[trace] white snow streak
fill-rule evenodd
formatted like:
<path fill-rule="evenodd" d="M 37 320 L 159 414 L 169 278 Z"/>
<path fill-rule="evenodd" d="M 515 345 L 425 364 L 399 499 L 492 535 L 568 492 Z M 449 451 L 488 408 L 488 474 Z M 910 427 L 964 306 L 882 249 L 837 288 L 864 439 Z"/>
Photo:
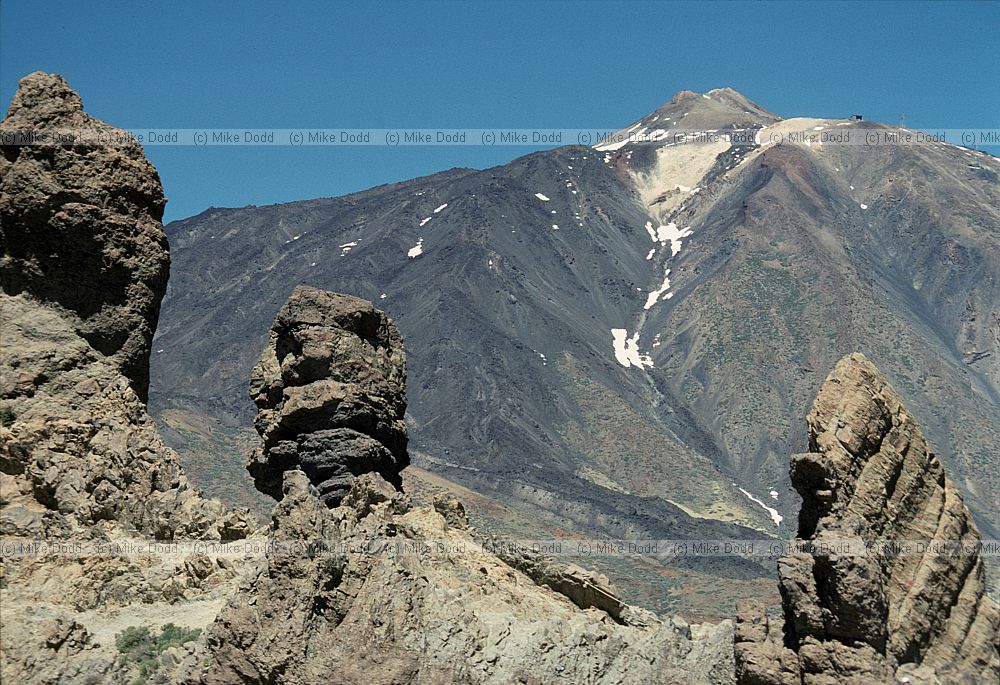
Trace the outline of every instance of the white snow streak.
<path fill-rule="evenodd" d="M 407 252 L 407 257 L 414 258 L 422 254 L 422 237 L 420 237 L 416 245 Z"/>
<path fill-rule="evenodd" d="M 536 192 L 535 197 L 542 201 L 546 201 L 546 202 L 550 200 L 551 199 L 541 193 L 537 193 Z"/>
<path fill-rule="evenodd" d="M 672 255 L 678 254 L 681 249 L 682 243 L 682 239 L 692 234 L 692 231 L 690 226 L 683 229 L 679 229 L 674 222 L 659 226 L 654 230 L 651 222 L 647 222 L 645 228 L 652 241 L 665 245 L 669 241 L 671 244 Z"/>
<path fill-rule="evenodd" d="M 776 526 L 780 526 L 783 518 L 778 511 L 768 506 L 763 502 L 754 496 L 746 490 L 742 488 L 738 488 L 742 493 L 752 501 L 758 504 L 768 512 L 772 520 Z"/>
<path fill-rule="evenodd" d="M 667 269 L 662 283 L 659 289 L 653 291 L 648 295 L 647 300 L 644 306 L 644 309 L 649 310 L 659 299 L 662 295 L 664 299 L 671 299 L 674 294 L 667 292 L 670 287 L 670 282 L 669 278 L 670 270 Z"/>

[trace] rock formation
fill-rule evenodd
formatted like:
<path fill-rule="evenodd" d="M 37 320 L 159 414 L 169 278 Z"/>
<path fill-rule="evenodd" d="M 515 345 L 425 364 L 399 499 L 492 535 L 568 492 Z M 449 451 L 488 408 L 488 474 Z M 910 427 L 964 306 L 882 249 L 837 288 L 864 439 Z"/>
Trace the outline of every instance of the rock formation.
<path fill-rule="evenodd" d="M 678 683 L 704 685 L 800 683 L 997 682 L 999 609 L 984 593 L 983 566 L 975 548 L 910 554 L 880 543 L 978 543 L 973 520 L 913 420 L 877 370 L 859 354 L 842 359 L 823 387 L 809 416 L 810 452 L 792 458 L 792 480 L 803 499 L 798 536 L 812 545 L 779 561 L 785 624 L 771 620 L 761 605 L 743 604 L 737 623 L 695 626 L 626 605 L 603 576 L 504 543 L 478 538 L 458 500 L 443 498 L 418 508 L 401 489 L 400 471 L 408 464 L 405 413 L 406 369 L 400 334 L 383 312 L 356 298 L 299 286 L 281 310 L 251 382 L 263 445 L 247 464 L 260 488 L 278 498 L 269 531 L 255 531 L 246 512 L 231 512 L 190 488 L 174 454 L 163 445 L 144 409 L 149 347 L 168 262 L 161 225 L 162 189 L 138 146 L 6 146 L 0 152 L 0 212 L 3 241 L 0 286 L 0 535 L 127 545 L 148 539 L 251 539 L 237 558 L 197 551 L 181 559 L 159 554 L 9 555 L 7 543 L 0 568 L 0 675 L 5 683 L 185 682 L 191 685 L 353 683 Z M 83 114 L 79 99 L 59 77 L 35 73 L 24 80 L 2 129 L 87 126 L 113 130 Z M 171 630 L 185 639 L 135 664 L 115 641 L 124 628 L 170 622 L 207 631 Z"/>
<path fill-rule="evenodd" d="M 260 410 L 255 425 L 264 443 L 252 456 L 248 467 L 259 490 L 280 499 L 283 472 L 295 467 L 304 471 L 329 506 L 337 505 L 350 488 L 352 477 L 368 472 L 375 472 L 400 489 L 399 472 L 408 464 L 405 413 L 406 359 L 400 335 L 394 323 L 368 301 L 299 285 L 275 317 L 267 345 L 251 376 L 250 394 Z"/>
<path fill-rule="evenodd" d="M 484 548 L 464 527 L 452 527 L 435 507 L 412 507 L 407 498 L 374 473 L 356 478 L 339 508 L 327 509 L 302 471 L 285 471 L 284 497 L 274 511 L 271 549 L 257 576 L 230 601 L 208 633 L 207 646 L 212 659 L 191 684 L 351 683 L 618 683 L 732 684 L 732 623 L 692 627 L 678 619 L 661 619 L 641 609 L 623 607 L 618 620 L 598 608 L 580 609 L 567 596 L 537 583 Z"/>
<path fill-rule="evenodd" d="M 697 628 L 625 605 L 603 577 L 572 565 L 560 564 L 506 542 L 477 540 L 459 501 L 439 498 L 430 506 L 416 508 L 398 486 L 399 467 L 405 464 L 405 365 L 399 335 L 386 316 L 361 299 L 300 287 L 280 311 L 250 387 L 260 409 L 257 425 L 266 446 L 249 463 L 259 480 L 284 479 L 280 502 L 274 510 L 269 551 L 257 574 L 229 603 L 207 634 L 210 661 L 191 683 L 326 683 L 334 673 L 338 683 L 732 683 L 731 622 Z"/>
<path fill-rule="evenodd" d="M 864 683 L 992 683 L 1000 681 L 1000 609 L 985 593 L 984 570 L 977 545 L 981 537 L 967 509 L 915 422 L 880 372 L 861 354 L 851 354 L 840 361 L 824 383 L 808 417 L 810 452 L 792 456 L 791 480 L 803 499 L 799 522 L 798 538 L 812 544 L 779 559 L 778 567 L 784 614 L 784 625 L 766 617 L 762 606 L 744 602 L 737 618 L 735 653 L 738 682 L 748 685 Z"/>
<path fill-rule="evenodd" d="M 148 356 L 169 271 L 168 245 L 161 224 L 165 200 L 157 171 L 147 160 L 139 143 L 131 140 L 127 134 L 85 114 L 79 97 L 60 76 L 38 72 L 23 78 L 1 127 L 5 135 L 34 132 L 100 135 L 113 144 L 51 145 L 4 145 L 0 159 L 0 242 L 4 245 L 0 267 L 0 285 L 8 295 L 27 293 L 61 308 L 72 327 L 97 352 L 107 357 L 123 372 L 142 401 L 148 396 Z"/>
<path fill-rule="evenodd" d="M 158 177 L 138 146 L 66 146 L 5 145 L 0 151 L 0 228 L 3 240 L 0 282 L 0 535 L 51 542 L 126 542 L 148 539 L 240 539 L 256 525 L 246 512 L 230 512 L 218 501 L 203 499 L 188 483 L 175 454 L 162 443 L 144 406 L 150 342 L 169 261 L 160 217 L 164 201 Z M 110 682 L 128 677 L 116 671 L 113 641 L 92 639 L 103 619 L 78 613 L 135 604 L 147 607 L 204 596 L 236 575 L 226 560 L 168 560 L 127 554 L 60 558 L 4 554 L 0 603 L 4 607 L 0 646 L 3 682 Z M 85 126 L 107 131 L 113 129 L 83 114 L 79 98 L 59 76 L 36 73 L 24 78 L 1 130 Z"/>

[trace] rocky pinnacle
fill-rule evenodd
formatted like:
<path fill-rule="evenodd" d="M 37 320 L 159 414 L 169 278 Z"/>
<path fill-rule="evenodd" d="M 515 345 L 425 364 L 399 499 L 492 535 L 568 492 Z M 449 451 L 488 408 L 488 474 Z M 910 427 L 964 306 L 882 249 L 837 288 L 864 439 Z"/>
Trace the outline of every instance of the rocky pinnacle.
<path fill-rule="evenodd" d="M 150 347 L 169 271 L 169 250 L 161 222 L 165 201 L 158 173 L 146 158 L 140 144 L 113 127 L 85 114 L 80 98 L 61 76 L 37 72 L 24 77 L 0 128 L 7 134 L 14 132 L 100 135 L 113 144 L 48 145 L 3 145 L 0 149 L 0 286 L 9 296 L 27 292 L 39 299 L 60 305 L 73 320 L 74 329 L 98 352 L 114 360 L 143 402 L 148 396 Z"/>
<path fill-rule="evenodd" d="M 983 564 L 978 551 L 979 533 L 969 512 L 916 423 L 880 372 L 861 354 L 851 354 L 840 361 L 824 383 L 808 416 L 809 452 L 792 456 L 791 479 L 803 500 L 799 521 L 798 539 L 815 543 L 810 550 L 791 553 L 778 561 L 784 625 L 767 618 L 761 606 L 748 601 L 739 607 L 735 646 L 738 682 L 750 685 L 914 682 L 918 683 L 994 683 L 1000 681 L 1000 610 L 985 592 Z M 850 543 L 850 552 L 840 553 L 844 543 Z"/>
<path fill-rule="evenodd" d="M 283 472 L 297 468 L 304 471 L 329 506 L 337 505 L 349 489 L 354 476 L 374 471 L 400 489 L 400 471 L 408 464 L 406 427 L 403 419 L 406 407 L 406 359 L 401 337 L 394 323 L 366 300 L 299 285 L 276 316 L 266 348 L 251 375 L 250 394 L 260 411 L 255 425 L 264 443 L 251 457 L 248 467 L 259 490 L 280 499 Z"/>

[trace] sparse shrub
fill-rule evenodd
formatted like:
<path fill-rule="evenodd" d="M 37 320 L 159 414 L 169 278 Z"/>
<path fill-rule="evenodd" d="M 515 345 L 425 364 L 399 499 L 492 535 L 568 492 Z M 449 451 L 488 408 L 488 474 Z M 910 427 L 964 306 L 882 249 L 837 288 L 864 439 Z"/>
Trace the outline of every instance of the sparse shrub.
<path fill-rule="evenodd" d="M 0 425 L 6 428 L 10 428 L 16 419 L 16 416 L 14 412 L 10 407 L 5 406 L 0 408 Z"/>
<path fill-rule="evenodd" d="M 138 677 L 133 681 L 134 685 L 145 685 L 155 676 L 160 664 L 159 657 L 167 649 L 197 639 L 202 629 L 192 629 L 181 627 L 169 623 L 163 625 L 159 634 L 153 634 L 148 626 L 132 626 L 117 634 L 115 639 L 116 647 L 120 654 L 118 663 L 135 666 L 138 670 Z"/>

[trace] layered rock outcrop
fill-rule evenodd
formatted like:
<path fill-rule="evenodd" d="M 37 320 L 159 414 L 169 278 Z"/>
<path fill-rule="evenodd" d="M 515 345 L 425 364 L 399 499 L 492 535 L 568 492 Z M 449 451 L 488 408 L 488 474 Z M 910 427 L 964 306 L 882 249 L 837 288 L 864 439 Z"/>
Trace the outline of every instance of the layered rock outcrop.
<path fill-rule="evenodd" d="M 735 653 L 738 680 L 745 685 L 868 683 L 995 683 L 1000 681 L 1000 609 L 986 594 L 978 531 L 961 498 L 915 422 L 880 372 L 861 354 L 851 354 L 840 361 L 824 383 L 808 416 L 809 453 L 792 456 L 791 480 L 803 499 L 798 538 L 812 544 L 781 558 L 778 564 L 784 623 L 766 617 L 762 606 L 744 602 L 737 618 Z"/>
<path fill-rule="evenodd" d="M 0 287 L 9 295 L 27 293 L 61 308 L 73 329 L 97 351 L 122 371 L 143 403 L 148 395 L 149 352 L 169 271 L 169 251 L 161 220 L 166 202 L 157 172 L 146 158 L 141 146 L 124 132 L 85 114 L 80 98 L 59 75 L 37 72 L 23 78 L 1 127 L 7 141 L 18 132 L 88 136 L 85 144 L 4 144 L 0 153 L 0 241 L 3 247 L 0 263 Z"/>
<path fill-rule="evenodd" d="M 0 310 L 3 344 L 0 348 L 0 404 L 11 423 L 0 428 L 0 534 L 36 538 L 75 535 L 101 524 L 124 526 L 134 533 L 158 539 L 195 538 L 239 539 L 251 531 L 252 521 L 246 512 L 229 512 L 219 501 L 204 499 L 189 485 L 175 453 L 163 444 L 139 397 L 114 363 L 96 351 L 78 335 L 61 310 L 24 293 L 14 296 L 0 291 Z"/>
<path fill-rule="evenodd" d="M 138 533 L 168 540 L 176 535 L 237 538 L 249 531 L 248 518 L 230 519 L 221 503 L 202 499 L 188 485 L 174 453 L 163 445 L 145 411 L 144 397 L 148 380 L 149 346 L 167 276 L 169 256 L 160 217 L 165 203 L 158 175 L 137 143 L 92 144 L 85 145 L 13 144 L 0 147 L 0 223 L 4 247 L 0 263 L 0 318 L 3 343 L 0 347 L 0 404 L 7 419 L 0 445 L 0 468 L 5 488 L 0 527 L 5 534 L 48 535 L 73 532 L 104 520 L 126 525 Z M 108 134 L 125 134 L 83 113 L 81 99 L 60 76 L 38 72 L 23 78 L 0 130 L 5 131 L 98 131 Z"/>
<path fill-rule="evenodd" d="M 401 337 L 394 323 L 366 300 L 299 285 L 275 317 L 267 345 L 251 376 L 250 393 L 260 412 L 254 424 L 264 443 L 251 457 L 248 468 L 260 490 L 280 500 L 283 475 L 286 470 L 300 468 L 317 488 L 322 500 L 333 507 L 347 494 L 354 476 L 374 471 L 398 488 L 402 487 L 399 472 L 408 464 L 405 413 L 406 360 Z"/>

